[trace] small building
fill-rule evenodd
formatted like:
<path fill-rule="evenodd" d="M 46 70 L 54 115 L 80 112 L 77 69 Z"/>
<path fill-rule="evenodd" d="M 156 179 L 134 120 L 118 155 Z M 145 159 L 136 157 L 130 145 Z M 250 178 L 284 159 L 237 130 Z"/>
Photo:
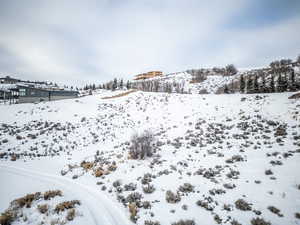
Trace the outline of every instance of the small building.
<path fill-rule="evenodd" d="M 139 74 L 135 76 L 134 80 L 142 80 L 151 78 L 159 76 L 162 76 L 163 75 L 162 71 L 150 71 L 150 72 Z"/>
<path fill-rule="evenodd" d="M 0 83 L 3 84 L 15 84 L 21 81 L 21 80 L 13 78 L 9 77 L 11 76 L 5 76 L 7 77 L 0 78 Z"/>
<path fill-rule="evenodd" d="M 66 90 L 59 90 L 43 88 L 39 88 L 32 86 L 19 85 L 18 87 L 19 93 L 19 103 L 32 103 L 44 101 L 50 101 L 66 99 L 77 98 L 79 94 L 79 92 L 78 91 Z"/>

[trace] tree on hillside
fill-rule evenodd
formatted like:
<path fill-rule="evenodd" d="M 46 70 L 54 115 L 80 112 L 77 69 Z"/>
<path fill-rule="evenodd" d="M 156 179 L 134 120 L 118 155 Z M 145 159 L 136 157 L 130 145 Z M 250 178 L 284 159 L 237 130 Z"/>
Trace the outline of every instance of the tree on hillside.
<path fill-rule="evenodd" d="M 300 63 L 300 53 L 297 57 L 296 62 Z"/>
<path fill-rule="evenodd" d="M 116 77 L 113 81 L 112 88 L 111 86 L 112 91 L 116 90 L 118 85 L 117 79 Z"/>
<path fill-rule="evenodd" d="M 291 64 L 292 62 L 292 60 L 290 59 L 281 59 L 280 62 L 281 67 L 282 66 Z"/>
<path fill-rule="evenodd" d="M 247 83 L 247 93 L 253 93 L 253 81 L 251 76 L 248 76 Z"/>
<path fill-rule="evenodd" d="M 284 92 L 284 81 L 282 77 L 281 73 L 280 73 L 277 80 L 277 91 L 280 92 Z"/>
<path fill-rule="evenodd" d="M 235 75 L 238 71 L 234 65 L 232 64 L 227 65 L 225 68 L 227 76 L 228 75 Z"/>
<path fill-rule="evenodd" d="M 259 93 L 260 92 L 259 87 L 258 81 L 258 77 L 256 74 L 254 78 L 253 91 L 255 93 Z"/>
<path fill-rule="evenodd" d="M 265 93 L 269 92 L 268 91 L 266 85 L 266 81 L 265 76 L 263 73 L 261 77 L 262 79 L 262 80 L 260 88 L 260 92 Z"/>
<path fill-rule="evenodd" d="M 274 93 L 275 91 L 275 86 L 274 75 L 272 75 L 271 78 L 270 84 L 270 88 L 269 88 L 271 93 Z"/>
<path fill-rule="evenodd" d="M 278 60 L 276 60 L 272 62 L 271 61 L 270 66 L 273 70 L 280 67 L 280 61 Z"/>
<path fill-rule="evenodd" d="M 119 87 L 120 85 L 120 89 L 123 89 L 123 79 L 121 79 L 120 82 Z"/>
<path fill-rule="evenodd" d="M 245 92 L 245 86 L 246 86 L 244 77 L 245 76 L 241 75 L 240 80 L 240 92 L 243 93 Z"/>
<path fill-rule="evenodd" d="M 128 91 L 131 87 L 130 81 L 128 79 L 126 86 L 126 87 Z"/>
<path fill-rule="evenodd" d="M 224 89 L 224 93 L 227 94 L 229 94 L 229 90 L 227 85 L 225 85 Z"/>

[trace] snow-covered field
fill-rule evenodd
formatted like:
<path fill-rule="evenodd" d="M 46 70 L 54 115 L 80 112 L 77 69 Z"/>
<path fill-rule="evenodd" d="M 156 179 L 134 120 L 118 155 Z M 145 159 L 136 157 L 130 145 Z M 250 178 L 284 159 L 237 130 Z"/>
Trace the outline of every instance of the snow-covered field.
<path fill-rule="evenodd" d="M 76 217 L 72 220 L 65 220 L 69 224 L 97 224 L 102 225 L 131 224 L 130 217 L 138 224 L 152 224 L 156 221 L 163 225 L 168 225 L 181 220 L 193 220 L 196 225 L 216 224 L 261 224 L 254 218 L 262 218 L 271 224 L 300 224 L 300 220 L 296 215 L 300 210 L 300 101 L 287 99 L 292 93 L 249 95 L 195 95 L 135 92 L 119 98 L 103 99 L 101 97 L 114 95 L 118 92 L 105 92 L 76 99 L 34 104 L 0 105 L 0 178 L 1 182 L 0 197 L 0 211 L 4 212 L 9 206 L 10 202 L 29 193 L 44 192 L 51 190 L 61 190 L 63 194 L 50 200 L 40 199 L 29 208 L 22 209 L 27 218 L 19 216 L 12 224 L 37 224 L 44 220 L 46 224 L 51 224 L 57 216 L 64 220 L 66 212 L 55 211 L 55 206 L 61 201 L 80 200 L 80 205 L 76 207 Z M 143 160 L 134 160 L 129 157 L 129 148 L 132 135 L 149 129 L 155 137 L 155 154 Z M 42 215 L 38 210 L 38 204 L 50 204 L 48 212 Z"/>

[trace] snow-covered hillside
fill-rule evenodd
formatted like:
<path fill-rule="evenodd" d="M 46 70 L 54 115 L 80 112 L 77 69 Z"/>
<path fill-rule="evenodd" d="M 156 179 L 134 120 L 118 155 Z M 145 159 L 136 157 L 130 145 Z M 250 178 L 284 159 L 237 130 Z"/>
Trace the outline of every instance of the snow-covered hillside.
<path fill-rule="evenodd" d="M 214 70 L 214 68 L 210 69 L 205 69 L 191 70 L 167 74 L 142 80 L 133 81 L 133 86 L 138 89 L 144 91 L 158 92 L 179 93 L 206 94 L 222 94 L 226 88 L 232 93 L 240 92 L 240 82 L 242 75 L 245 82 L 246 87 L 244 91 L 248 93 L 258 93 L 275 92 L 272 88 L 268 92 L 267 90 L 271 85 L 272 77 L 274 84 L 274 88 L 277 88 L 276 91 L 281 92 L 279 86 L 286 86 L 282 82 L 283 79 L 286 83 L 287 89 L 282 91 L 292 91 L 299 90 L 300 86 L 300 69 L 299 64 L 289 64 L 291 65 L 286 65 L 276 68 L 265 67 L 265 68 L 242 69 L 234 75 L 229 75 L 223 72 L 223 73 Z M 257 78 L 257 82 L 258 90 L 254 90 L 253 83 L 255 82 L 255 78 Z M 259 87 L 264 87 L 260 89 Z"/>
<path fill-rule="evenodd" d="M 219 74 L 216 74 L 207 76 L 207 79 L 201 82 L 193 83 L 192 80 L 192 76 L 190 73 L 186 72 L 176 72 L 178 73 L 173 73 L 158 77 L 151 78 L 146 80 L 147 81 L 159 81 L 162 86 L 165 84 L 172 84 L 176 83 L 180 86 L 180 90 L 182 88 L 184 92 L 188 93 L 197 94 L 204 91 L 205 89 L 205 93 L 209 93 L 212 94 L 217 92 L 219 88 L 221 88 L 227 85 L 231 84 L 232 81 L 234 81 L 238 80 L 239 74 L 232 76 L 223 76 Z M 141 81 L 136 82 L 140 84 Z"/>
<path fill-rule="evenodd" d="M 31 193 L 59 189 L 63 194 L 50 200 L 39 198 L 28 208 L 21 208 L 26 217 L 18 215 L 16 220 L 11 224 L 36 224 L 41 221 L 51 222 L 59 215 L 68 224 L 96 224 L 100 225 L 131 224 L 130 218 L 138 224 L 154 224 L 169 225 L 182 220 L 191 220 L 189 224 L 251 224 L 300 224 L 299 216 L 300 210 L 300 176 L 299 171 L 300 149 L 300 104 L 298 99 L 287 99 L 293 93 L 285 93 L 250 95 L 197 95 L 135 92 L 119 98 L 101 99 L 106 96 L 114 96 L 116 92 L 103 92 L 103 93 L 71 100 L 34 104 L 0 105 L 0 178 L 1 182 L 0 199 L 0 211 L 7 209 L 11 201 Z M 151 131 L 155 137 L 154 155 L 143 160 L 136 160 L 129 157 L 132 135 L 147 130 Z M 81 203 L 76 209 L 75 218 L 69 221 L 65 213 L 55 210 L 59 202 L 77 200 Z M 38 204 L 49 204 L 48 214 L 40 214 Z M 205 84 L 213 92 L 214 88 L 209 79 L 220 79 L 210 75 Z M 188 83 L 188 74 L 177 74 L 177 78 Z"/>

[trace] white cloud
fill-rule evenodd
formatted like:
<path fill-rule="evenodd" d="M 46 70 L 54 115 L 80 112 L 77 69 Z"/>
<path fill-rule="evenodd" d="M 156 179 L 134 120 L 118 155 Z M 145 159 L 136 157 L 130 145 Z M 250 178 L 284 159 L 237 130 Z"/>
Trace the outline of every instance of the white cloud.
<path fill-rule="evenodd" d="M 238 1 L 234 0 L 223 3 L 216 1 L 203 2 L 194 0 L 184 1 L 104 1 L 42 1 L 38 2 L 28 1 L 22 5 L 14 1 L 6 6 L 6 13 L 0 13 L 0 24 L 3 35 L 0 36 L 0 47 L 15 57 L 16 64 L 8 72 L 22 74 L 30 79 L 49 80 L 60 81 L 65 83 L 80 84 L 91 82 L 102 82 L 111 79 L 115 76 L 121 76 L 128 78 L 137 73 L 153 69 L 159 69 L 169 72 L 208 65 L 214 65 L 232 63 L 243 66 L 257 65 L 273 59 L 274 55 L 284 56 L 293 54 L 297 51 L 296 46 L 299 42 L 296 38 L 298 31 L 294 28 L 300 25 L 298 18 L 262 29 L 258 28 L 253 30 L 245 31 L 236 30 L 230 33 L 224 30 L 224 25 L 238 12 L 247 8 L 249 2 L 245 0 Z"/>

